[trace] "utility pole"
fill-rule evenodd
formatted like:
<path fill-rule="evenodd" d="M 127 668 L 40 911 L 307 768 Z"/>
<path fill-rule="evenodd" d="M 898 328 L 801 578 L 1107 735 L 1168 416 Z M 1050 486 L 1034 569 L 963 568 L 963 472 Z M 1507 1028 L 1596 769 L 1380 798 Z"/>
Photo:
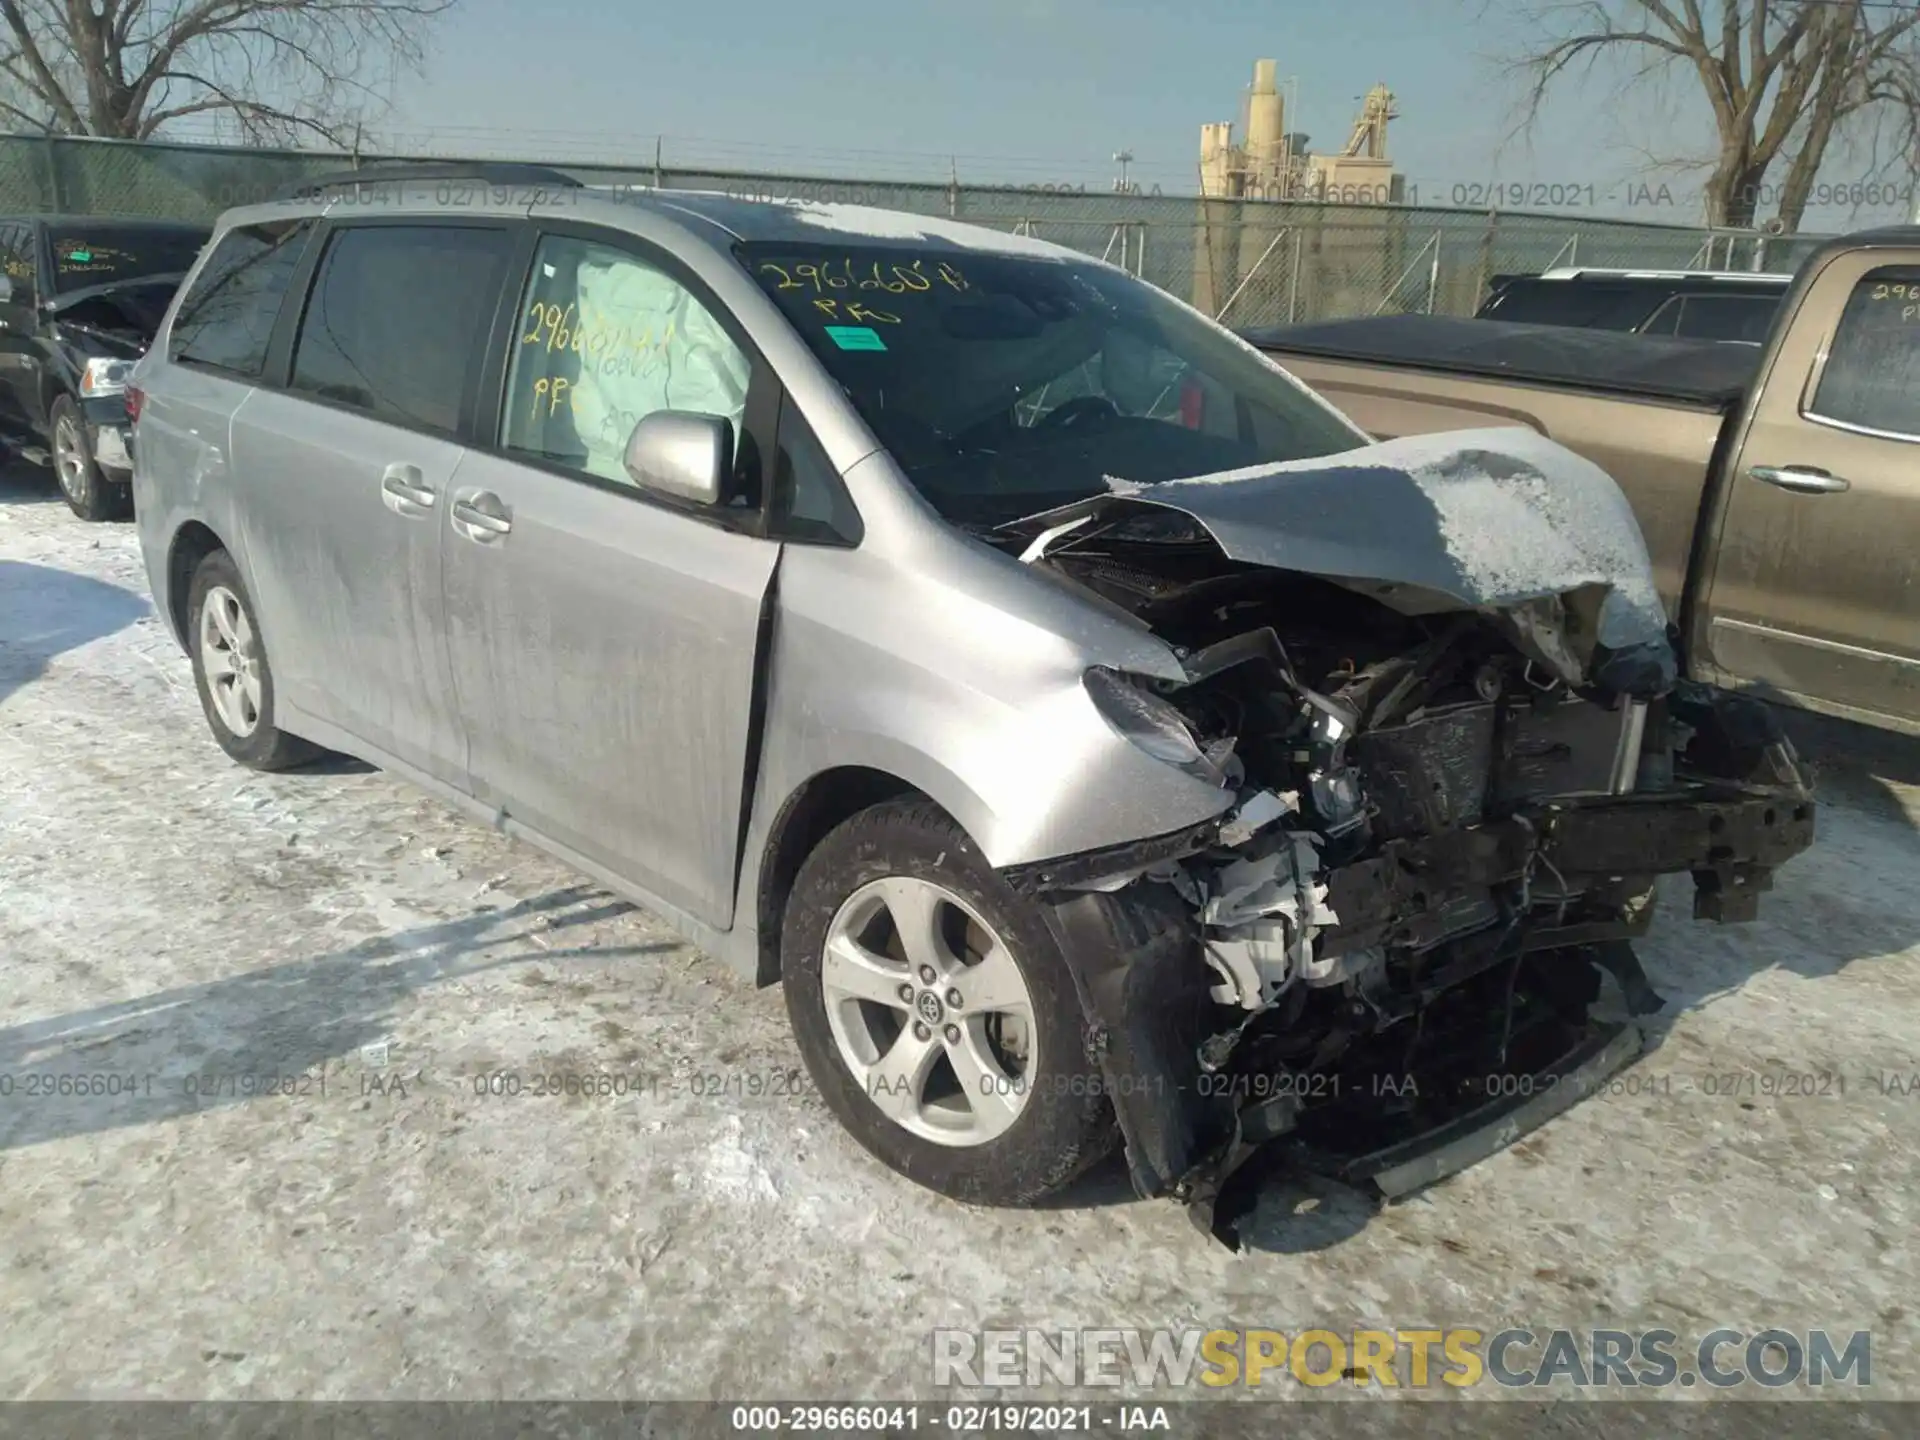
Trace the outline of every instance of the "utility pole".
<path fill-rule="evenodd" d="M 1120 174 L 1114 185 L 1116 193 L 1130 193 L 1127 174 L 1127 167 L 1136 159 L 1130 150 L 1123 150 L 1114 154 L 1112 158 L 1120 167 Z"/>
<path fill-rule="evenodd" d="M 1920 135 L 1916 135 L 1910 185 L 1910 199 L 1912 206 L 1910 222 L 1920 226 Z"/>

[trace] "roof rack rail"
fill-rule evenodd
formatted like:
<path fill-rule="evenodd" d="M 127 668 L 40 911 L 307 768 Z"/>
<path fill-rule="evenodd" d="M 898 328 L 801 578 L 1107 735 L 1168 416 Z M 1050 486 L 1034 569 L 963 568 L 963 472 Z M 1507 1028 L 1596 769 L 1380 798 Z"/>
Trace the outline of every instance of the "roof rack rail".
<path fill-rule="evenodd" d="M 492 185 L 532 185 L 583 188 L 582 180 L 543 164 L 487 163 L 460 164 L 436 163 L 413 165 L 403 163 L 378 165 L 310 177 L 294 183 L 276 193 L 275 199 L 284 200 L 308 197 L 324 191 L 378 183 L 464 181 Z"/>

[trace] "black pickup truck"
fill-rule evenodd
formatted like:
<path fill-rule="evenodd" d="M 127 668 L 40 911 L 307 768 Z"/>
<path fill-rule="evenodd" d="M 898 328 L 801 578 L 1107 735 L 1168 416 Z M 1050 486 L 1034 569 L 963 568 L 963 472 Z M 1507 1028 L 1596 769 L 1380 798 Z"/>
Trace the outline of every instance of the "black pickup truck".
<path fill-rule="evenodd" d="M 131 512 L 131 458 L 124 390 L 127 374 L 150 342 L 180 281 L 211 232 L 205 225 L 92 217 L 0 216 L 0 430 L 24 455 L 53 465 L 63 496 L 76 514 L 87 520 L 122 519 Z"/>

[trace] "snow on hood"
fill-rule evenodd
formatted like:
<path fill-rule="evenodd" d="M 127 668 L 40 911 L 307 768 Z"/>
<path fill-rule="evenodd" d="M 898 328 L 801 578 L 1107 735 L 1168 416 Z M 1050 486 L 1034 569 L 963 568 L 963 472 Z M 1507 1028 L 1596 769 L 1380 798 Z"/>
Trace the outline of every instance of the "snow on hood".
<path fill-rule="evenodd" d="M 1612 686 L 1634 694 L 1657 693 L 1670 686 L 1677 668 L 1643 535 L 1620 487 L 1599 467 L 1530 429 L 1511 427 L 1406 437 L 1331 455 L 1147 485 L 1109 477 L 1112 495 L 1185 513 L 1203 526 L 1231 559 L 1347 581 L 1412 587 L 1506 619 L 1523 645 L 1571 683 L 1585 683 L 1596 641 L 1607 653 Z M 1588 608 L 1584 641 L 1570 616 Z"/>

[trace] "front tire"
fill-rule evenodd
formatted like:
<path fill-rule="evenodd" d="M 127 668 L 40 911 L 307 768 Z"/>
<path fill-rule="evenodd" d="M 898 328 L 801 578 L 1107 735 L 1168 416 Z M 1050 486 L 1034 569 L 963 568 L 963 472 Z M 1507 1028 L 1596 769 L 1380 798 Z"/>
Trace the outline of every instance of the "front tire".
<path fill-rule="evenodd" d="M 64 499 L 75 514 L 86 521 L 98 522 L 127 519 L 133 512 L 131 485 L 108 480 L 94 459 L 86 443 L 86 426 L 75 400 L 64 394 L 56 396 L 49 409 L 50 454 L 55 474 Z"/>
<path fill-rule="evenodd" d="M 952 1199 L 991 1205 L 1028 1205 L 1060 1190 L 1114 1149 L 1118 1131 L 1087 1041 L 1073 978 L 1037 904 L 1007 887 L 955 823 L 930 802 L 899 801 L 864 810 L 829 834 L 802 865 L 789 899 L 781 937 L 782 973 L 789 1016 L 803 1060 L 830 1109 L 859 1143 L 900 1174 Z"/>
<path fill-rule="evenodd" d="M 251 602 L 233 559 L 225 550 L 215 550 L 202 559 L 193 574 L 188 601 L 188 641 L 196 687 L 209 725 L 222 749 L 241 764 L 260 771 L 279 771 L 311 760 L 322 752 L 308 742 L 279 730 L 274 721 L 274 690 L 272 673 Z"/>

